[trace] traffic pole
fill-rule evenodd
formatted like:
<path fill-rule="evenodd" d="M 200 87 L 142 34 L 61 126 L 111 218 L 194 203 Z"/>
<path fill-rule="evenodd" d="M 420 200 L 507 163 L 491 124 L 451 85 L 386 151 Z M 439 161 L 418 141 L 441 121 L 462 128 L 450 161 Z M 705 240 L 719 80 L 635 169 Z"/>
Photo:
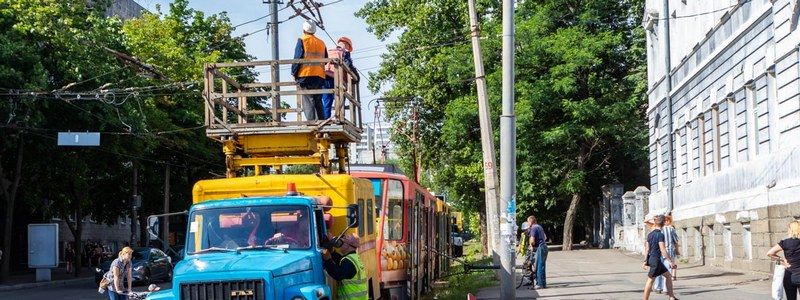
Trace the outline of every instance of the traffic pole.
<path fill-rule="evenodd" d="M 501 299 L 515 299 L 515 251 L 514 246 L 516 242 L 516 204 L 515 200 L 516 194 L 516 138 L 514 96 L 514 56 L 515 52 L 514 37 L 514 0 L 503 0 L 502 11 L 503 36 L 502 41 L 502 114 L 500 120 L 500 127 L 501 193 L 499 209 L 501 213 L 500 235 L 501 239 L 500 259 L 502 265 L 500 278 L 501 284 Z"/>

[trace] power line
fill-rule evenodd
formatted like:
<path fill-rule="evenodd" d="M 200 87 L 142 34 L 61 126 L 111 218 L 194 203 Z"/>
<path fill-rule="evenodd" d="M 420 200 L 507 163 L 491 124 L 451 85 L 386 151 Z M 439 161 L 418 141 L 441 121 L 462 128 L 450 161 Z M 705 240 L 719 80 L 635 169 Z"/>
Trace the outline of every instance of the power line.
<path fill-rule="evenodd" d="M 652 19 L 655 20 L 661 20 L 678 19 L 695 17 L 715 13 L 734 8 L 738 6 L 740 6 L 751 1 L 752 0 L 745 0 L 741 1 L 736 4 L 715 10 L 698 13 L 688 15 L 676 16 L 674 17 L 658 18 Z"/>

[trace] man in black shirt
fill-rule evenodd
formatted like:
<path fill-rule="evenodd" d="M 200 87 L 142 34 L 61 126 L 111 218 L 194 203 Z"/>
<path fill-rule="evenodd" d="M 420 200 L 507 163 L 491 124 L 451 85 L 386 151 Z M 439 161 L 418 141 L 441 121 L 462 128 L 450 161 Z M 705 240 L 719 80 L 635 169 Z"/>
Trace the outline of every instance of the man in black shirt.
<path fill-rule="evenodd" d="M 665 291 L 671 299 L 676 299 L 673 292 L 673 287 L 671 278 L 667 269 L 662 263 L 662 255 L 665 259 L 665 261 L 669 263 L 673 270 L 677 268 L 673 260 L 669 255 L 666 249 L 664 234 L 660 231 L 666 221 L 664 215 L 658 215 L 653 218 L 654 228 L 648 236 L 645 246 L 646 259 L 641 268 L 647 270 L 649 268 L 647 281 L 645 286 L 644 295 L 645 300 L 649 298 L 655 278 L 659 276 L 663 276 L 666 282 L 667 291 Z"/>

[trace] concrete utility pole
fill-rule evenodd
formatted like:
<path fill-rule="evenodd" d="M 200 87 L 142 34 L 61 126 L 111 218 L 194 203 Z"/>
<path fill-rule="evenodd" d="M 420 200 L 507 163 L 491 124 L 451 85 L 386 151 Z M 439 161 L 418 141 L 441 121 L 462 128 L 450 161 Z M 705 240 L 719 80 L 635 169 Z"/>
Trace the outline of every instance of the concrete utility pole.
<path fill-rule="evenodd" d="M 674 159 L 673 154 L 674 150 L 673 139 L 673 110 L 672 99 L 670 95 L 672 90 L 671 75 L 670 39 L 669 20 L 669 0 L 663 0 L 663 16 L 658 17 L 663 21 L 664 35 L 663 33 L 664 44 L 663 42 L 664 49 L 663 49 L 665 60 L 665 74 L 666 94 L 667 116 L 668 120 L 667 123 L 668 171 L 668 188 L 667 190 L 668 206 L 667 210 L 671 212 L 674 204 L 673 200 L 674 180 Z"/>
<path fill-rule="evenodd" d="M 514 0 L 503 0 L 502 15 L 503 30 L 502 49 L 503 56 L 502 61 L 503 74 L 502 79 L 502 112 L 500 123 L 501 193 L 499 209 L 506 211 L 501 216 L 501 224 L 500 228 L 501 240 L 500 258 L 502 266 L 500 279 L 501 283 L 501 299 L 515 299 L 515 251 L 514 246 L 516 242 L 516 204 L 515 200 L 516 194 L 516 138 L 514 96 L 514 58 L 515 52 L 514 4 Z"/>
<path fill-rule="evenodd" d="M 270 5 L 270 32 L 272 56 L 272 60 L 279 60 L 279 47 L 278 24 L 278 5 L 281 0 L 266 0 Z M 280 81 L 278 72 L 278 76 L 275 81 Z"/>
<path fill-rule="evenodd" d="M 479 111 L 479 121 L 481 129 L 481 138 L 484 168 L 486 213 L 487 223 L 487 239 L 488 247 L 494 261 L 494 265 L 499 265 L 499 231 L 497 187 L 496 158 L 493 140 L 493 132 L 488 104 L 488 96 L 486 82 L 480 45 L 480 28 L 478 24 L 477 15 L 475 7 L 475 0 L 469 0 L 468 2 L 472 41 L 472 46 L 476 77 L 477 94 Z"/>

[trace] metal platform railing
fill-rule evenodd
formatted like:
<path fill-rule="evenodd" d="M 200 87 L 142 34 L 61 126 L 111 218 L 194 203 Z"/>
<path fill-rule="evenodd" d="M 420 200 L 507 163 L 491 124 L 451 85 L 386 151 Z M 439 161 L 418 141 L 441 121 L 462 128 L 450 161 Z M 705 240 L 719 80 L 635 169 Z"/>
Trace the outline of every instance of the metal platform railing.
<path fill-rule="evenodd" d="M 326 59 L 250 61 L 246 62 L 214 63 L 206 64 L 204 68 L 204 82 L 205 124 L 207 128 L 207 136 L 219 140 L 225 140 L 235 136 L 256 135 L 318 133 L 327 134 L 332 142 L 358 142 L 362 128 L 361 107 L 358 82 L 353 79 L 358 77 L 337 58 Z M 293 80 L 285 81 L 277 81 L 281 66 L 285 68 L 295 63 L 310 64 L 333 64 L 334 88 L 324 89 L 299 90 Z M 334 99 L 330 118 L 326 120 L 306 120 L 303 113 L 302 95 L 333 94 Z M 242 82 L 236 78 L 253 76 L 234 75 L 230 74 L 246 74 L 262 68 L 267 68 L 268 82 Z"/>

